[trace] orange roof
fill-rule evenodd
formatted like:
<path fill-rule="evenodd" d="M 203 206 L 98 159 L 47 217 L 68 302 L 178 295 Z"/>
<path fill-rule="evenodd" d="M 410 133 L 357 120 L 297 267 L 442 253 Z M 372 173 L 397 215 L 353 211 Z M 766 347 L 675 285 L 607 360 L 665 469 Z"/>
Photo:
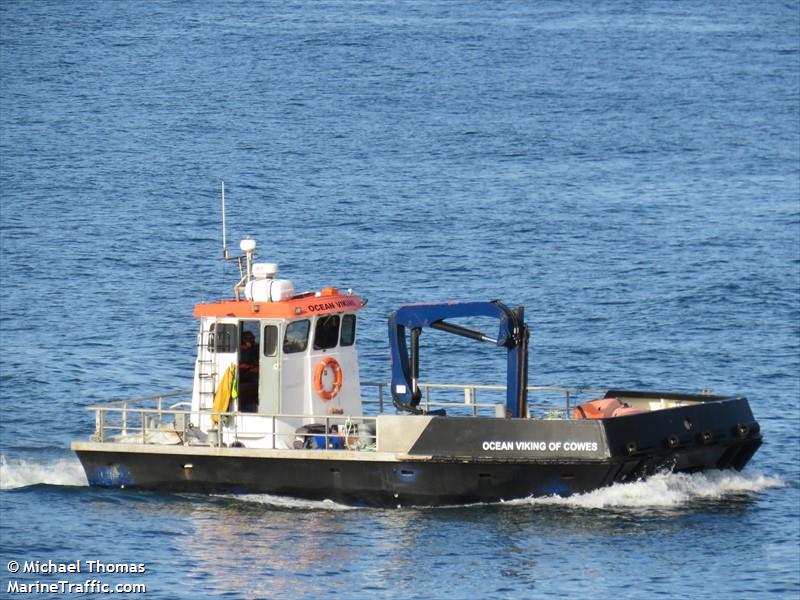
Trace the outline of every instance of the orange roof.
<path fill-rule="evenodd" d="M 263 318 L 306 318 L 318 314 L 330 314 L 358 310 L 364 307 L 366 302 L 356 295 L 340 294 L 327 288 L 322 290 L 321 296 L 311 295 L 279 302 L 254 302 L 246 300 L 231 300 L 212 303 L 195 305 L 194 316 L 198 318 L 203 317 L 212 317 Z"/>

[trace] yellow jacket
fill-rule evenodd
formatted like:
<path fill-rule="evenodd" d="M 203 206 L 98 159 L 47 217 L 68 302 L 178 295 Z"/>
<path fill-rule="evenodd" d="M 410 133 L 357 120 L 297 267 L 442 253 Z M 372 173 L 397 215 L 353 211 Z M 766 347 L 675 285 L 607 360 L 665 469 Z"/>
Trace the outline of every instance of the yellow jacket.
<path fill-rule="evenodd" d="M 231 401 L 238 398 L 237 365 L 232 363 L 225 372 L 215 393 L 213 408 L 212 421 L 216 425 L 218 421 L 218 417 L 217 413 L 227 412 Z"/>

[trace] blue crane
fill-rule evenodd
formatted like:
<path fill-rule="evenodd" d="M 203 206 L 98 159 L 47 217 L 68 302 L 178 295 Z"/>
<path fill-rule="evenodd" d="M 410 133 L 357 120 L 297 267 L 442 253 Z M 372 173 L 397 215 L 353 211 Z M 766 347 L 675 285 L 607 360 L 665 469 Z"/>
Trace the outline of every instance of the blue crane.
<path fill-rule="evenodd" d="M 392 366 L 391 392 L 394 405 L 399 409 L 420 415 L 423 411 L 419 407 L 421 396 L 419 385 L 419 339 L 423 328 L 427 327 L 472 339 L 490 343 L 507 349 L 507 389 L 506 408 L 508 417 L 520 417 L 526 415 L 527 391 L 527 361 L 529 332 L 524 322 L 524 310 L 522 306 L 512 309 L 497 300 L 487 302 L 477 302 L 407 305 L 390 314 L 388 324 Z M 471 317 L 493 317 L 499 319 L 499 330 L 496 340 L 479 331 L 453 324 L 445 320 Z M 406 329 L 409 330 L 410 348 L 406 340 Z"/>

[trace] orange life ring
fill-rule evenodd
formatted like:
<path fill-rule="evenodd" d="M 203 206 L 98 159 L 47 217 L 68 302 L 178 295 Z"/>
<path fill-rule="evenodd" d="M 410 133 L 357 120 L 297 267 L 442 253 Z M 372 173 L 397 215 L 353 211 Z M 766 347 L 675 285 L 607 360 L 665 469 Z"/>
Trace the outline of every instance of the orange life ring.
<path fill-rule="evenodd" d="M 315 390 L 324 401 L 329 401 L 337 395 L 342 386 L 342 369 L 338 362 L 333 357 L 325 357 L 316 365 L 313 379 Z M 333 371 L 334 379 L 332 388 L 327 390 L 324 385 L 323 378 L 325 371 L 329 366 Z"/>

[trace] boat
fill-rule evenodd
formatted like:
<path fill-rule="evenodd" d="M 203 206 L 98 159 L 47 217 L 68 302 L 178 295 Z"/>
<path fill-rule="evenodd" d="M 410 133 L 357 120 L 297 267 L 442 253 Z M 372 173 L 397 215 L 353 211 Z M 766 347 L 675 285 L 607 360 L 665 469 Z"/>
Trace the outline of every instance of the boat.
<path fill-rule="evenodd" d="M 256 262 L 256 240 L 244 239 L 237 257 L 240 278 L 230 299 L 195 305 L 194 315 L 199 321 L 192 388 L 144 398 L 109 401 L 87 407 L 95 416 L 94 435 L 71 444 L 92 486 L 207 494 L 263 494 L 375 507 L 432 506 L 499 502 L 530 497 L 583 493 L 616 483 L 636 480 L 663 471 L 692 472 L 710 469 L 743 469 L 762 443 L 762 435 L 746 398 L 711 394 L 528 385 L 528 331 L 523 307 L 510 308 L 498 300 L 407 305 L 391 313 L 387 321 L 392 373 L 390 382 L 361 382 L 357 351 L 357 320 L 368 303 L 350 290 L 328 287 L 298 294 L 290 280 L 278 278 L 277 264 Z M 487 343 L 506 353 L 505 385 L 423 383 L 420 372 L 421 334 L 428 329 Z M 476 320 L 498 324 L 493 336 L 473 326 Z"/>

